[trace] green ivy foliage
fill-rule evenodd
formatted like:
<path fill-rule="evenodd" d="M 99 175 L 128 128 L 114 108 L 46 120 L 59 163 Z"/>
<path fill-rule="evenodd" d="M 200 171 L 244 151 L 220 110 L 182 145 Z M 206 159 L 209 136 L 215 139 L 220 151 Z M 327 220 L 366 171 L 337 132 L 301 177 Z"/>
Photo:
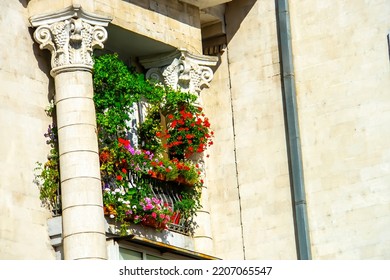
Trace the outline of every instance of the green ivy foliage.
<path fill-rule="evenodd" d="M 148 95 L 153 91 L 152 85 L 144 79 L 143 75 L 136 72 L 128 67 L 119 59 L 117 54 L 104 55 L 95 58 L 93 81 L 94 87 L 94 99 L 96 110 L 96 115 L 99 132 L 99 139 L 103 144 L 107 144 L 120 137 L 124 137 L 129 128 L 128 124 L 131 114 L 134 110 L 133 104 L 139 101 L 142 95 Z"/>

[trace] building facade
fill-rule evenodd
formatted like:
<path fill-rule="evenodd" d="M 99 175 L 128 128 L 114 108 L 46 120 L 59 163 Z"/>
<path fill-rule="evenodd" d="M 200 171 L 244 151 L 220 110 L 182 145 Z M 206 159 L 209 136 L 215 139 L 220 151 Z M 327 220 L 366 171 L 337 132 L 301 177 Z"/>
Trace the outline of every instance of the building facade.
<path fill-rule="evenodd" d="M 390 2 L 385 0 L 331 1 L 245 0 L 186 0 L 18 0 L 0 2 L 1 57 L 0 64 L 1 91 L 0 96 L 1 159 L 0 198 L 0 259 L 187 259 L 390 259 L 390 96 L 390 67 L 389 60 Z M 153 69 L 161 72 L 178 59 L 192 71 L 200 67 L 208 74 L 187 89 L 198 93 L 215 133 L 214 143 L 205 159 L 205 187 L 202 194 L 203 209 L 198 213 L 199 227 L 192 237 L 172 231 L 157 233 L 146 228 L 136 228 L 131 236 L 119 237 L 112 233 L 103 215 L 96 139 L 92 81 L 93 64 L 91 57 L 94 49 L 117 53 L 129 65 L 135 65 L 146 74 Z M 41 206 L 38 188 L 33 184 L 35 163 L 46 161 L 48 149 L 43 136 L 52 120 L 44 112 L 53 97 L 57 105 L 57 122 L 61 155 L 62 216 L 53 218 L 50 211 Z"/>

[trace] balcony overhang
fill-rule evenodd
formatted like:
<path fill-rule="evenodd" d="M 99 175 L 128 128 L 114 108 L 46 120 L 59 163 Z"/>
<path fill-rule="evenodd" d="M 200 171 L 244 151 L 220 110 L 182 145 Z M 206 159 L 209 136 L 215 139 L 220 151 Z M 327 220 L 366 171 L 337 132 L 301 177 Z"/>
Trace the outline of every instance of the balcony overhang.
<path fill-rule="evenodd" d="M 125 29 L 121 27 L 116 25 L 111 24 L 107 27 L 107 31 L 109 35 L 105 45 L 105 49 L 109 51 L 118 53 L 121 57 L 125 58 L 136 57 L 140 57 L 175 51 L 176 49 L 175 47 L 142 35 Z"/>
<path fill-rule="evenodd" d="M 127 241 L 136 244 L 143 245 L 149 247 L 154 248 L 160 251 L 165 252 L 172 253 L 185 256 L 193 259 L 202 260 L 220 260 L 220 258 L 198 252 L 188 249 L 179 247 L 169 244 L 162 242 L 152 240 L 141 236 L 133 235 L 127 236 L 115 236 L 107 237 L 107 239 L 112 239 L 116 241 Z"/>
<path fill-rule="evenodd" d="M 233 1 L 231 0 L 180 0 L 180 2 L 182 2 L 190 4 L 194 6 L 199 7 L 199 9 L 203 9 L 216 6 L 222 4 Z"/>

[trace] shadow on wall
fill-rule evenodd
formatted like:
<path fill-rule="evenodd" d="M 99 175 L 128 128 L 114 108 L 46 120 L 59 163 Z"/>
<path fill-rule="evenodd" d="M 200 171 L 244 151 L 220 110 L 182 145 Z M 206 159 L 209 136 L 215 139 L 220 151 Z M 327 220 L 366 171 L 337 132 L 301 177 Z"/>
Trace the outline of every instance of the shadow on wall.
<path fill-rule="evenodd" d="M 250 11 L 258 0 L 241 0 L 239 1 L 234 1 L 226 3 L 225 18 L 227 43 L 229 43 L 241 26 L 241 22 L 245 19 Z"/>
<path fill-rule="evenodd" d="M 51 76 L 50 73 L 51 67 L 50 62 L 51 64 L 51 56 L 50 51 L 46 50 L 41 50 L 38 45 L 35 41 L 33 37 L 33 32 L 34 34 L 35 29 L 31 28 L 29 28 L 29 33 L 31 38 L 32 46 L 32 51 L 36 59 L 39 68 L 48 78 L 48 94 L 47 98 L 49 102 L 54 99 L 54 80 Z M 25 8 L 27 8 L 30 0 L 19 0 L 20 4 Z"/>
<path fill-rule="evenodd" d="M 50 75 L 51 67 L 51 55 L 50 51 L 46 50 L 41 50 L 39 46 L 35 41 L 33 37 L 33 34 L 35 30 L 34 28 L 29 28 L 29 32 L 31 37 L 32 43 L 32 50 L 37 62 L 37 64 L 39 68 L 48 78 L 48 96 L 47 96 L 49 103 L 52 99 L 53 100 L 55 92 L 54 85 L 54 80 L 52 76 Z M 20 2 L 26 2 L 21 0 Z"/>
<path fill-rule="evenodd" d="M 171 18 L 194 27 L 200 28 L 200 23 L 195 16 L 195 19 L 191 14 L 191 10 L 197 9 L 197 8 L 184 2 L 167 0 L 163 1 L 147 0 L 122 0 L 123 2 L 127 2 L 138 6 L 147 10 L 149 10 Z M 190 16 L 186 16 L 182 17 L 181 16 L 177 17 L 178 12 L 185 14 L 190 12 Z"/>
<path fill-rule="evenodd" d="M 28 8 L 27 7 L 29 0 L 19 0 L 19 1 L 23 6 L 24 8 Z"/>

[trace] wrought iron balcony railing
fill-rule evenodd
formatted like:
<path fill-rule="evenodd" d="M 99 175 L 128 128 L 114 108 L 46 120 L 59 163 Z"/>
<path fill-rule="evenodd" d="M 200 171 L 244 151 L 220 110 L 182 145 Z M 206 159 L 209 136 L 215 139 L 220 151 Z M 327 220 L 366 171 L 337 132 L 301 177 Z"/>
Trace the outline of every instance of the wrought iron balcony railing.
<path fill-rule="evenodd" d="M 136 186 L 141 179 L 144 186 L 145 182 L 150 188 L 152 195 L 160 200 L 161 200 L 164 205 L 168 204 L 172 208 L 173 214 L 171 218 L 171 222 L 168 223 L 168 229 L 185 235 L 190 235 L 191 231 L 191 223 L 193 222 L 186 218 L 181 214 L 179 209 L 175 209 L 175 204 L 182 200 L 181 191 L 185 188 L 190 187 L 173 181 L 165 181 L 150 177 L 146 177 L 138 178 L 134 176 L 130 176 L 132 183 Z"/>

